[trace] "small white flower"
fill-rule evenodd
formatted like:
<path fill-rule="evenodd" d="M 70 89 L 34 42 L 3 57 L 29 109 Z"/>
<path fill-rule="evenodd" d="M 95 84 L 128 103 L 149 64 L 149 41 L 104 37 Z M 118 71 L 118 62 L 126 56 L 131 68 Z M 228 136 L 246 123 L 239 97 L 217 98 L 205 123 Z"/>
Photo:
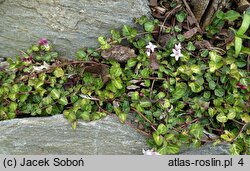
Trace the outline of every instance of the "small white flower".
<path fill-rule="evenodd" d="M 169 56 L 175 57 L 176 61 L 178 61 L 180 57 L 183 57 L 183 54 L 181 52 L 181 47 L 182 49 L 180 42 L 177 46 L 177 44 L 175 44 L 175 48 L 171 50 L 174 52 Z"/>
<path fill-rule="evenodd" d="M 173 51 L 173 53 L 169 56 L 175 57 L 176 61 L 178 61 L 180 57 L 183 57 L 183 53 L 182 55 L 181 50 L 172 49 Z"/>
<path fill-rule="evenodd" d="M 143 155 L 162 155 L 157 152 L 153 152 L 155 151 L 153 149 L 149 150 L 146 150 L 142 149 Z"/>
<path fill-rule="evenodd" d="M 159 119 L 163 119 L 166 118 L 166 113 L 162 113 L 159 117 Z"/>
<path fill-rule="evenodd" d="M 155 48 L 156 48 L 158 47 L 150 42 L 149 43 L 146 47 L 146 48 L 151 50 L 151 52 L 154 52 Z"/>
<path fill-rule="evenodd" d="M 181 50 L 181 47 L 182 49 L 180 42 L 177 46 L 177 44 L 175 44 L 175 50 Z"/>

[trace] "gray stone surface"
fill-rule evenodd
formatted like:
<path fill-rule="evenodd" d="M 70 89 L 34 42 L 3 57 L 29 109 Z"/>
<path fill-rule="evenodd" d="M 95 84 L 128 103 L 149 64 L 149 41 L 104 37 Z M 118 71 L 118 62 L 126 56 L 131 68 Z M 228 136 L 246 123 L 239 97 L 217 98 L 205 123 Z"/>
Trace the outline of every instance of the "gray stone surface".
<path fill-rule="evenodd" d="M 26 155 L 31 154 L 35 155 L 40 154 L 55 154 L 53 155 L 61 154 L 68 155 L 66 154 L 80 155 L 103 154 L 107 155 L 112 154 L 128 155 L 131 154 L 142 154 L 142 148 L 147 148 L 144 135 L 143 136 L 127 125 L 120 123 L 116 117 L 108 116 L 104 119 L 87 123 L 85 122 L 79 122 L 77 129 L 73 130 L 67 120 L 61 115 L 56 115 L 52 117 L 36 118 L 28 118 L 8 120 L 0 122 L 0 154 L 24 154 Z"/>
<path fill-rule="evenodd" d="M 18 154 L 29 155 L 45 154 L 83 155 L 109 154 L 130 155 L 130 154 L 137 155 L 142 155 L 142 149 L 149 149 L 146 143 L 146 137 L 142 135 L 126 124 L 121 124 L 117 118 L 113 116 L 108 116 L 101 120 L 85 123 L 87 122 L 79 122 L 77 129 L 73 130 L 67 120 L 61 115 L 54 115 L 56 116 L 39 118 L 35 117 L 31 118 L 15 119 L 3 121 L 0 122 L 0 154 Z M 214 146 L 210 142 L 198 149 L 190 148 L 182 148 L 180 155 L 229 155 L 229 144 L 221 144 Z"/>
<path fill-rule="evenodd" d="M 183 155 L 230 155 L 229 148 L 230 148 L 230 144 L 226 144 L 222 143 L 223 144 L 214 145 L 211 143 L 206 143 L 208 144 L 204 144 L 201 148 L 196 149 L 198 148 L 188 148 L 184 150 L 179 154 Z"/>
<path fill-rule="evenodd" d="M 148 0 L 0 0 L 0 57 L 5 57 L 14 56 L 19 53 L 18 50 L 24 50 L 32 44 L 36 44 L 40 37 L 47 38 L 51 43 L 55 44 L 55 48 L 66 57 L 72 57 L 77 49 L 81 47 L 94 47 L 98 45 L 96 38 L 99 36 L 108 34 L 112 28 L 119 28 L 125 24 L 132 24 L 133 17 L 139 17 L 142 15 L 150 15 L 150 10 L 148 6 Z"/>

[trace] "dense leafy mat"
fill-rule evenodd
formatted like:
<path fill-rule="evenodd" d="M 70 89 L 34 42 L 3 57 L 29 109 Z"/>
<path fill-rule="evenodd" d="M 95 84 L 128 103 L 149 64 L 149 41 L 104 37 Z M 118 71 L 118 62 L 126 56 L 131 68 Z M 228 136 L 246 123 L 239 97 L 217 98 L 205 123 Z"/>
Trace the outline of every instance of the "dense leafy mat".
<path fill-rule="evenodd" d="M 201 34 L 194 28 L 187 28 L 188 22 L 186 12 L 180 11 L 172 14 L 175 25 L 162 24 L 157 20 L 150 20 L 143 16 L 134 22 L 141 26 L 136 28 L 126 25 L 120 30 L 112 30 L 110 39 L 102 36 L 98 38 L 101 46 L 97 49 L 83 48 L 77 51 L 75 60 L 68 60 L 58 57 L 58 53 L 53 51 L 52 45 L 45 39 L 41 39 L 38 43 L 14 59 L 8 58 L 9 69 L 0 68 L 0 120 L 11 119 L 17 117 L 40 116 L 48 116 L 63 113 L 75 129 L 77 125 L 77 120 L 81 119 L 87 121 L 97 120 L 109 114 L 115 113 L 123 124 L 130 113 L 136 113 L 135 121 L 138 125 L 138 129 L 150 137 L 148 143 L 154 150 L 161 154 L 174 154 L 179 152 L 181 146 L 190 144 L 198 147 L 209 140 L 217 142 L 226 141 L 232 145 L 230 150 L 232 154 L 250 154 L 249 101 L 249 61 L 250 49 L 244 44 L 249 38 L 246 34 L 249 26 L 250 16 L 249 11 L 242 15 L 232 10 L 226 13 L 218 12 L 217 16 L 205 33 Z M 227 32 L 227 38 L 215 39 L 221 34 L 224 27 L 229 25 L 236 26 Z M 239 28 L 234 23 L 241 23 Z"/>

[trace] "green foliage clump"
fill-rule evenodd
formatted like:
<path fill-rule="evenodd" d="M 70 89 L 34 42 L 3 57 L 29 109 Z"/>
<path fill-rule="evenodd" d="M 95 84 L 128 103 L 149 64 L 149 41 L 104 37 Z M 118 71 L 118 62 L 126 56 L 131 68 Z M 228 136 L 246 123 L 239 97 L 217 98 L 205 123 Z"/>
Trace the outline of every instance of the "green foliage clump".
<path fill-rule="evenodd" d="M 249 73 L 247 69 L 247 56 L 250 51 L 246 48 L 237 49 L 235 41 L 228 44 L 226 53 L 222 53 L 216 49 L 197 49 L 194 41 L 183 36 L 180 27 L 166 28 L 165 32 L 171 36 L 164 46 L 157 44 L 157 48 L 149 52 L 147 46 L 149 42 L 156 42 L 155 37 L 156 29 L 159 24 L 157 20 L 151 21 L 144 16 L 134 21 L 145 29 L 141 32 L 131 26 L 125 25 L 121 31 L 111 30 L 111 38 L 99 37 L 100 49 L 81 49 L 77 51 L 76 56 L 77 60 L 61 60 L 52 48 L 47 49 L 42 45 L 34 45 L 24 53 L 22 58 L 18 56 L 15 61 L 8 59 L 10 69 L 0 71 L 0 120 L 11 119 L 16 117 L 33 116 L 46 116 L 61 113 L 72 123 L 72 127 L 76 128 L 78 119 L 90 121 L 99 119 L 109 114 L 115 113 L 123 124 L 130 113 L 136 113 L 136 120 L 142 132 L 150 136 L 148 143 L 153 149 L 161 154 L 175 154 L 179 152 L 182 145 L 191 145 L 198 147 L 208 140 L 225 141 L 232 144 L 231 149 L 231 154 L 250 154 L 249 101 Z M 110 49 L 114 45 L 122 42 L 126 40 L 130 47 L 134 49 L 137 56 L 130 58 L 126 63 L 120 63 L 111 59 L 107 60 L 101 58 L 100 52 Z M 181 52 L 182 56 L 177 60 L 171 56 L 172 50 L 178 43 L 182 44 Z M 186 17 L 186 13 L 180 12 L 176 17 L 178 22 L 182 23 Z M 225 20 L 232 20 L 239 17 L 230 17 L 226 13 Z M 246 39 L 245 32 L 239 31 L 242 39 Z M 208 135 L 215 134 L 220 137 L 214 139 Z M 218 15 L 219 19 L 224 21 L 222 14 Z M 240 36 L 235 33 L 235 37 Z"/>

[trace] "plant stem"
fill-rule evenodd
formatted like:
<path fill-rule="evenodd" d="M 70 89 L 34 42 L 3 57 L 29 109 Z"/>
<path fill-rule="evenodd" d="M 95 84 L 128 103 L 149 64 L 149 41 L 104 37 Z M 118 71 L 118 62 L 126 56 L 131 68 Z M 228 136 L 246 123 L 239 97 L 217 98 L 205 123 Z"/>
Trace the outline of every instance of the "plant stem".
<path fill-rule="evenodd" d="M 153 123 L 148 119 L 140 112 L 133 108 L 131 109 L 134 111 L 138 114 L 146 121 L 149 123 L 150 123 L 151 127 L 155 132 L 156 130 L 156 128 L 155 128 Z"/>
<path fill-rule="evenodd" d="M 240 135 L 244 130 L 250 123 L 249 121 L 249 123 L 245 123 L 241 128 L 239 132 L 235 138 L 230 142 L 232 142 L 236 141 L 239 137 Z"/>

